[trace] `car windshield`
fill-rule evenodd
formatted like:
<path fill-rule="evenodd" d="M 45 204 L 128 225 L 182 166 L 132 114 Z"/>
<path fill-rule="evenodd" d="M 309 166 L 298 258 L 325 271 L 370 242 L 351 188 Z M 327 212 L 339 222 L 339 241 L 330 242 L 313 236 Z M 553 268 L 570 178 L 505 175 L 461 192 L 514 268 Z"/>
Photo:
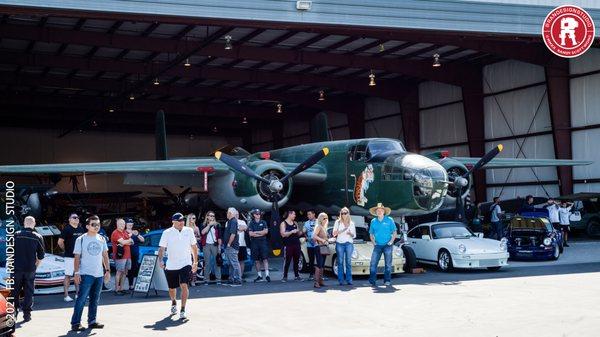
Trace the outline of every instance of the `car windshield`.
<path fill-rule="evenodd" d="M 461 223 L 443 223 L 445 224 L 432 225 L 432 231 L 433 239 L 453 238 L 460 237 L 470 237 L 475 236 L 474 233 L 463 224 Z"/>

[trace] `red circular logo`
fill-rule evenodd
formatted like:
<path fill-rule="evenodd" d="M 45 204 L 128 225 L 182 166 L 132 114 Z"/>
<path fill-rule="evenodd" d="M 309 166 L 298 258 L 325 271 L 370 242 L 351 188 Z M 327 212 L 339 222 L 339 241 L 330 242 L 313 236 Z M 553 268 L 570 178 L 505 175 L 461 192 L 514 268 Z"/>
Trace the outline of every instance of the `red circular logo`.
<path fill-rule="evenodd" d="M 544 20 L 542 32 L 544 42 L 550 51 L 561 57 L 570 58 L 579 56 L 586 52 L 594 42 L 595 30 L 594 22 L 591 17 L 586 11 L 579 7 L 571 5 L 565 5 L 556 8 L 549 13 Z"/>

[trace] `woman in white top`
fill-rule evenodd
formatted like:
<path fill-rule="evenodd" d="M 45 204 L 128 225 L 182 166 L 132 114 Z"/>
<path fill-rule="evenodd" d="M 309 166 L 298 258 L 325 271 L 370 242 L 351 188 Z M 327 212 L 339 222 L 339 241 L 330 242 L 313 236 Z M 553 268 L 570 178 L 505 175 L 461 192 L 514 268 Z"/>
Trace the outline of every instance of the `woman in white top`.
<path fill-rule="evenodd" d="M 332 234 L 336 239 L 336 250 L 338 269 L 337 275 L 339 284 L 343 286 L 344 279 L 348 285 L 352 285 L 352 273 L 351 258 L 354 248 L 353 241 L 356 236 L 356 231 L 355 224 L 351 221 L 349 208 L 345 207 L 340 210 L 339 216 L 334 225 Z"/>
<path fill-rule="evenodd" d="M 239 219 L 239 212 L 236 211 L 235 216 L 237 220 L 238 224 L 238 244 L 239 242 L 238 259 L 239 263 L 241 272 L 242 281 L 245 282 L 243 277 L 244 273 L 245 262 L 248 258 L 247 247 L 247 232 L 248 226 L 244 219 Z"/>

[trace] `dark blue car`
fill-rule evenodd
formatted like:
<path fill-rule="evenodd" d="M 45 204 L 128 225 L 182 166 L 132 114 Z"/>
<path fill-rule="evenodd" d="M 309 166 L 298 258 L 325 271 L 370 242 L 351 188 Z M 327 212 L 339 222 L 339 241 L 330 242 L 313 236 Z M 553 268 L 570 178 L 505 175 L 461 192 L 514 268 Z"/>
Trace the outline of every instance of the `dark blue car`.
<path fill-rule="evenodd" d="M 562 233 L 558 230 L 554 229 L 546 217 L 528 217 L 518 216 L 511 219 L 510 223 L 506 231 L 508 250 L 511 259 L 534 260 L 557 260 L 560 256 L 563 250 L 563 242 Z"/>

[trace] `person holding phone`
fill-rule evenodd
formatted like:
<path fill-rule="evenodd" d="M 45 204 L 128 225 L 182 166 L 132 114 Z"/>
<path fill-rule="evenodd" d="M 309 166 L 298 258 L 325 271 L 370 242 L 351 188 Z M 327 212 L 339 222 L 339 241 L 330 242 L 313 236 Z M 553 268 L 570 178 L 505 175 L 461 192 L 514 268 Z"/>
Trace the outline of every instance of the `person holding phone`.
<path fill-rule="evenodd" d="M 217 262 L 217 260 L 221 251 L 222 241 L 218 228 L 220 224 L 216 220 L 214 211 L 208 211 L 205 215 L 201 232 L 201 240 L 200 240 L 203 251 L 203 256 L 205 264 L 204 273 L 204 284 L 208 285 L 210 281 L 210 273 L 214 274 L 216 279 L 216 284 L 221 285 L 221 269 Z"/>
<path fill-rule="evenodd" d="M 354 250 L 353 241 L 356 236 L 356 230 L 355 225 L 350 216 L 349 208 L 345 207 L 340 210 L 339 216 L 334 225 L 332 234 L 336 239 L 336 252 L 338 268 L 338 282 L 340 286 L 344 284 L 344 280 L 348 285 L 352 285 L 352 272 L 351 257 Z"/>

